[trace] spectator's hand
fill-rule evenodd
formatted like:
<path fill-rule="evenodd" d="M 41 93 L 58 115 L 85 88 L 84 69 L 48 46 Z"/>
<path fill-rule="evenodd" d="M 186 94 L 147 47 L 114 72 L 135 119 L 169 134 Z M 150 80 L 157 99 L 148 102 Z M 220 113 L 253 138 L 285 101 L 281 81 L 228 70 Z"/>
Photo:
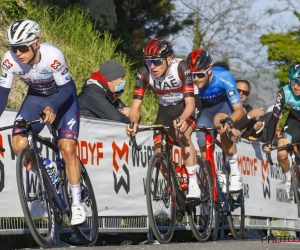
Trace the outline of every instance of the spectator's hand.
<path fill-rule="evenodd" d="M 237 138 L 241 137 L 241 133 L 242 135 L 241 131 L 235 128 L 232 128 L 231 131 L 235 138 Z"/>
<path fill-rule="evenodd" d="M 257 121 L 254 126 L 254 128 L 257 132 L 258 131 L 263 127 L 263 122 L 261 121 Z"/>
<path fill-rule="evenodd" d="M 251 110 L 246 114 L 251 117 L 250 118 L 250 119 L 254 119 L 253 118 L 258 116 L 262 116 L 264 112 L 262 108 L 256 108 Z"/>
<path fill-rule="evenodd" d="M 43 123 L 49 122 L 51 124 L 53 123 L 56 117 L 56 115 L 52 109 L 51 107 L 47 106 L 43 111 L 45 115 L 44 121 L 41 117 L 40 120 L 40 122 Z"/>
<path fill-rule="evenodd" d="M 125 107 L 117 110 L 119 110 L 119 111 L 128 117 L 130 112 L 130 108 L 129 107 Z"/>

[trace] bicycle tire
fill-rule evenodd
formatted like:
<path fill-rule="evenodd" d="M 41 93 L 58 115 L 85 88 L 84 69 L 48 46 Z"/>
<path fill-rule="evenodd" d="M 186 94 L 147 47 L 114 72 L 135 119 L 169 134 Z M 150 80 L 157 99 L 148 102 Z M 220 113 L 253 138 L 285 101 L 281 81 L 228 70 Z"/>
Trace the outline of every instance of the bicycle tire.
<path fill-rule="evenodd" d="M 209 240 L 214 241 L 216 241 L 219 235 L 220 223 L 222 222 L 221 215 L 220 207 L 219 198 L 215 202 L 213 198 L 212 209 L 212 224 L 211 233 L 209 239 Z M 205 161 L 206 165 L 208 166 L 209 174 L 212 184 L 212 195 L 213 193 L 213 188 L 214 182 L 212 174 L 212 169 L 211 164 L 209 161 Z M 218 193 L 218 188 L 217 191 Z M 216 181 L 218 181 L 217 179 Z"/>
<path fill-rule="evenodd" d="M 227 192 L 229 192 L 228 197 L 228 201 L 227 201 L 230 208 L 230 210 L 227 214 L 227 219 L 231 233 L 236 240 L 238 240 L 242 239 L 244 235 L 245 219 L 245 206 L 244 201 L 243 190 L 237 192 L 231 193 L 229 191 L 229 174 L 227 170 L 226 172 L 227 186 Z"/>
<path fill-rule="evenodd" d="M 37 244 L 43 248 L 49 248 L 53 245 L 54 241 L 55 219 L 53 209 L 53 202 L 51 197 L 49 200 L 48 190 L 47 186 L 46 181 L 44 181 L 45 189 L 44 200 L 42 201 L 42 194 L 39 183 L 40 177 L 39 173 L 35 164 L 36 161 L 34 152 L 27 148 L 24 148 L 19 151 L 16 164 L 16 175 L 18 191 L 22 209 L 25 217 L 26 222 L 31 233 L 33 237 Z M 28 171 L 24 166 L 24 160 L 31 160 L 31 170 Z M 29 196 L 31 192 L 32 193 L 37 195 L 35 197 Z M 48 228 L 39 228 L 42 226 L 46 226 Z M 35 182 L 32 182 L 32 178 L 35 178 Z M 27 196 L 25 191 L 27 190 L 29 192 Z M 33 188 L 30 184 L 34 184 Z M 40 215 L 43 215 L 46 214 L 46 217 Z M 28 199 L 31 198 L 31 201 Z"/>
<path fill-rule="evenodd" d="M 149 219 L 149 223 L 153 233 L 157 241 L 162 244 L 165 244 L 170 242 L 173 236 L 175 228 L 176 214 L 176 193 L 174 185 L 175 181 L 172 174 L 170 176 L 170 186 L 168 186 L 166 181 L 160 169 L 164 168 L 168 172 L 169 163 L 164 153 L 159 153 L 157 152 L 151 157 L 147 173 L 146 184 L 146 195 L 147 207 Z"/>
<path fill-rule="evenodd" d="M 293 163 L 292 170 L 292 179 L 293 187 L 295 202 L 297 204 L 298 216 L 300 218 L 300 185 L 300 173 L 299 166 L 294 164 Z"/>
<path fill-rule="evenodd" d="M 199 186 L 201 193 L 200 202 L 192 202 L 195 204 L 190 204 L 190 208 L 188 214 L 189 224 L 191 228 L 193 234 L 196 239 L 200 242 L 204 242 L 208 240 L 210 236 L 212 228 L 213 209 L 213 185 L 211 176 L 209 171 L 209 167 L 206 161 L 203 161 L 201 157 L 197 155 L 197 163 L 200 167 L 197 176 Z"/>
<path fill-rule="evenodd" d="M 91 182 L 89 176 L 85 167 L 82 163 L 80 159 L 78 158 L 81 168 L 81 178 L 80 182 L 82 191 L 81 192 L 81 197 L 84 202 L 82 203 L 85 207 L 87 214 L 87 219 L 85 223 L 81 225 L 72 226 L 75 234 L 81 243 L 87 246 L 94 246 L 98 238 L 98 230 L 99 226 L 98 217 L 98 212 L 96 200 Z M 62 174 L 65 182 L 64 189 L 64 196 L 69 198 L 67 200 L 71 216 L 72 195 L 69 187 L 65 169 L 64 163 L 62 160 L 63 168 Z"/>

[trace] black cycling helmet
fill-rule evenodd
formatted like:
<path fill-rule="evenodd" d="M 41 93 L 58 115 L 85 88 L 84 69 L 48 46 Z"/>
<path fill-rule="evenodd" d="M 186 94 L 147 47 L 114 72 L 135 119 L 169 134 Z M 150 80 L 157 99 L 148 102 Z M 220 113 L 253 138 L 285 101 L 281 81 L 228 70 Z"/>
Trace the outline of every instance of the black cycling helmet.
<path fill-rule="evenodd" d="M 172 55 L 173 54 L 173 50 L 172 45 L 171 43 L 165 40 L 161 40 L 161 39 L 156 38 L 154 39 L 153 39 L 145 46 L 143 50 L 144 58 L 146 59 L 161 58 L 165 58 Z"/>
<path fill-rule="evenodd" d="M 288 72 L 288 77 L 290 80 L 294 80 L 296 79 L 300 80 L 300 64 L 296 64 L 291 66 L 290 65 Z"/>
<path fill-rule="evenodd" d="M 209 53 L 207 51 L 203 50 L 193 50 L 188 56 L 186 60 L 192 72 L 194 72 L 202 70 L 207 70 L 213 62 L 211 57 Z"/>

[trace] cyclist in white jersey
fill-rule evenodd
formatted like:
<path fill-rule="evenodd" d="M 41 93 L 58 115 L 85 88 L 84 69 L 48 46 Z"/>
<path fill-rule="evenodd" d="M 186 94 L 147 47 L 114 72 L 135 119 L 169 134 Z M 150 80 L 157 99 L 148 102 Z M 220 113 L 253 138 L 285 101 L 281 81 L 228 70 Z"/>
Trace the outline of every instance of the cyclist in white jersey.
<path fill-rule="evenodd" d="M 148 43 L 144 49 L 144 56 L 146 60 L 146 64 L 141 67 L 138 71 L 136 79 L 136 86 L 134 92 L 134 99 L 129 116 L 134 125 L 132 130 L 128 124 L 126 129 L 129 136 L 135 136 L 135 132 L 138 127 L 138 122 L 140 118 L 140 110 L 147 83 L 159 97 L 159 108 L 155 123 L 169 126 L 173 125 L 182 131 L 188 140 L 190 146 L 186 147 L 182 142 L 179 142 L 183 158 L 188 174 L 189 181 L 187 199 L 195 199 L 200 198 L 200 190 L 197 183 L 196 174 L 200 167 L 196 163 L 196 153 L 195 148 L 191 140 L 191 135 L 196 124 L 200 111 L 196 108 L 201 106 L 200 98 L 198 96 L 194 97 L 194 88 L 190 70 L 188 65 L 183 59 L 177 59 L 172 57 L 173 51 L 172 46 L 168 41 L 155 38 Z M 157 130 L 154 134 L 154 143 L 156 151 L 160 151 L 161 135 Z M 178 136 L 178 131 L 173 130 L 169 130 L 170 137 L 171 145 Z M 179 123 L 176 122 L 176 118 L 179 118 Z"/>
<path fill-rule="evenodd" d="M 62 155 L 66 165 L 67 174 L 72 194 L 72 212 L 71 225 L 75 225 L 82 224 L 86 219 L 86 213 L 84 208 L 81 203 L 80 172 L 80 166 L 76 154 L 76 143 L 79 133 L 79 111 L 75 84 L 71 77 L 62 51 L 54 45 L 46 43 L 40 43 L 40 26 L 35 22 L 31 20 L 19 20 L 11 25 L 7 31 L 7 37 L 10 48 L 4 55 L 2 61 L 2 71 L 0 79 L 0 115 L 2 114 L 7 103 L 9 93 L 13 83 L 13 79 L 15 75 L 19 76 L 29 87 L 26 97 L 15 119 L 35 120 L 39 118 L 39 112 L 42 111 L 46 114 L 44 120 L 41 119 L 41 123 L 33 126 L 34 131 L 38 133 L 42 130 L 46 122 L 53 124 L 58 131 L 60 139 L 59 143 Z M 17 155 L 20 150 L 28 146 L 26 134 L 26 129 L 14 128 L 12 140 L 14 153 Z"/>

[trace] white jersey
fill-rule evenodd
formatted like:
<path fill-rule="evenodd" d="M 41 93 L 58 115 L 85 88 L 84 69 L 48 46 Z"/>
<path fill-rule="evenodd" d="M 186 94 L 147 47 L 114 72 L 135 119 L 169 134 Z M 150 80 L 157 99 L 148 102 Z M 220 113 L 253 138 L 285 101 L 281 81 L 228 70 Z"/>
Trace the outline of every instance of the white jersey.
<path fill-rule="evenodd" d="M 51 44 L 46 43 L 42 43 L 40 46 L 41 59 L 39 63 L 33 65 L 29 64 L 22 64 L 15 54 L 10 50 L 4 54 L 1 65 L 2 65 L 2 73 L 0 79 L 0 86 L 6 88 L 11 88 L 12 86 L 14 75 L 19 76 L 31 89 L 40 94 L 46 95 L 50 95 L 57 91 L 59 85 L 63 85 L 69 82 L 71 79 L 67 65 L 63 54 L 61 50 L 55 46 Z"/>
<path fill-rule="evenodd" d="M 155 91 L 159 98 L 159 103 L 166 106 L 171 105 L 175 105 L 180 102 L 182 102 L 184 98 L 182 81 L 179 76 L 178 71 L 178 65 L 181 60 L 182 59 L 173 59 L 171 63 L 169 74 L 163 77 L 157 77 L 153 74 L 151 70 L 149 70 L 149 83 L 153 90 Z"/>

